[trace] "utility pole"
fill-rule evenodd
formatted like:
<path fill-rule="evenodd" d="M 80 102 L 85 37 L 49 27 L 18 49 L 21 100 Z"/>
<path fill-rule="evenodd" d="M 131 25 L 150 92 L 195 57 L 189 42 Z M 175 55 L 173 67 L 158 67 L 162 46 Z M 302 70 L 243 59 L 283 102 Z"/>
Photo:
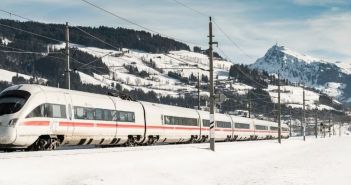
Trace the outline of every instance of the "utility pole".
<path fill-rule="evenodd" d="M 249 103 L 248 101 L 248 107 L 249 115 L 248 115 L 250 119 L 251 117 L 251 98 L 250 91 L 248 91 L 248 99 Z"/>
<path fill-rule="evenodd" d="M 318 110 L 316 105 L 315 114 L 315 137 L 318 138 L 318 125 L 317 127 L 318 121 Z"/>
<path fill-rule="evenodd" d="M 323 138 L 327 137 L 326 136 L 326 125 L 327 115 L 325 114 L 324 118 L 323 131 Z"/>
<path fill-rule="evenodd" d="M 306 138 L 306 134 L 305 134 L 307 123 L 306 125 L 305 114 L 305 87 L 303 84 L 303 112 L 302 125 L 303 139 L 305 142 Z"/>
<path fill-rule="evenodd" d="M 70 65 L 69 48 L 69 29 L 68 22 L 66 22 L 66 30 L 65 34 L 66 46 L 66 54 L 67 58 L 66 65 L 66 71 L 65 69 L 66 75 L 66 88 L 68 89 L 72 88 L 70 86 Z"/>
<path fill-rule="evenodd" d="M 289 131 L 289 135 L 291 138 L 292 130 L 292 116 L 291 109 L 293 108 L 289 108 L 289 115 L 290 113 L 289 120 L 289 124 L 290 128 Z"/>
<path fill-rule="evenodd" d="M 197 88 L 198 91 L 197 90 L 198 95 L 198 110 L 200 110 L 200 74 L 198 71 L 198 85 L 197 83 L 198 87 L 198 90 Z"/>
<path fill-rule="evenodd" d="M 330 110 L 329 118 L 329 122 L 328 127 L 329 137 L 331 137 L 331 121 L 332 113 Z"/>
<path fill-rule="evenodd" d="M 214 106 L 215 102 L 214 89 L 213 69 L 213 49 L 212 45 L 214 44 L 218 44 L 217 42 L 213 42 L 213 36 L 214 38 L 212 31 L 212 20 L 210 16 L 209 19 L 209 52 L 209 64 L 210 70 L 209 68 L 210 76 L 210 89 L 209 87 L 210 93 L 210 150 L 215 151 L 215 121 Z"/>
<path fill-rule="evenodd" d="M 280 90 L 281 92 L 280 87 L 280 71 L 278 74 L 278 143 L 281 144 L 281 103 Z"/>

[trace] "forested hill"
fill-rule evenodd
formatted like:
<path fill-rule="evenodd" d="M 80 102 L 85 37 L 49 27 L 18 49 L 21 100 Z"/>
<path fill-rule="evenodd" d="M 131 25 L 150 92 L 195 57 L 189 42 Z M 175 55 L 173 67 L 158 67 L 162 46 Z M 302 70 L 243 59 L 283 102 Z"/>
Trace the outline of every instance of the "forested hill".
<path fill-rule="evenodd" d="M 148 32 L 122 28 L 115 28 L 103 26 L 98 27 L 78 27 L 81 29 L 117 47 L 135 49 L 155 53 L 162 53 L 174 50 L 190 50 L 188 45 L 174 40 L 172 39 L 153 34 Z M 19 30 L 15 30 L 4 26 L 0 26 L 0 36 L 16 42 L 18 47 L 22 49 L 27 49 L 39 51 L 46 51 L 46 46 L 44 49 L 44 46 L 51 43 L 56 45 L 55 41 L 50 40 L 32 35 Z M 23 22 L 5 19 L 0 19 L 0 24 L 2 24 L 14 27 L 56 39 L 64 41 L 65 28 L 65 24 L 47 24 L 36 22 Z M 108 45 L 98 41 L 74 27 L 70 27 L 70 43 L 78 43 L 87 46 L 109 49 L 113 49 Z"/>

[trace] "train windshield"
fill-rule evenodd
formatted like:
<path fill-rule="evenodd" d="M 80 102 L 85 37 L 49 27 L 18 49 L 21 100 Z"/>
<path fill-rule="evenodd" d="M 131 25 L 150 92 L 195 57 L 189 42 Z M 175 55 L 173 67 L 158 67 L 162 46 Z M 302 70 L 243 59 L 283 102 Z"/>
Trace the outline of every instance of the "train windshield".
<path fill-rule="evenodd" d="M 18 112 L 24 105 L 28 99 L 30 95 L 28 92 L 20 90 L 9 90 L 11 91 L 6 91 L 1 94 L 0 97 L 0 116 L 7 114 L 12 114 Z"/>

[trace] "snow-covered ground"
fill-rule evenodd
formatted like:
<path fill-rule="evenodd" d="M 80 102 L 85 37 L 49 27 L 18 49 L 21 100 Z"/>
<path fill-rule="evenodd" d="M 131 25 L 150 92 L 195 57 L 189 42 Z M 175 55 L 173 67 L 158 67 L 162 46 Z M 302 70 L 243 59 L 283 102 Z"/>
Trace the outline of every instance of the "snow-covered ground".
<path fill-rule="evenodd" d="M 18 74 L 15 72 L 10 71 L 2 69 L 0 69 L 0 81 L 10 82 L 10 83 L 12 82 L 12 78 L 18 75 L 19 77 L 23 77 L 24 79 L 28 80 L 33 77 L 31 76 L 19 73 Z M 47 81 L 47 80 L 43 78 L 39 78 L 39 80 Z"/>
<path fill-rule="evenodd" d="M 283 140 L 281 145 L 274 140 L 268 141 L 260 141 L 221 143 L 216 143 L 216 152 L 208 151 L 208 144 L 174 145 L 126 148 L 90 149 L 66 150 L 47 152 L 7 153 L 0 153 L 0 184 L 13 185 L 100 185 L 123 184 L 147 185 L 151 184 L 184 185 L 192 185 L 196 184 L 209 185 L 220 184 L 227 185 L 280 185 L 284 184 L 295 185 L 350 185 L 349 170 L 351 166 L 351 136 L 320 138 L 308 137 L 306 143 L 299 138 Z"/>
<path fill-rule="evenodd" d="M 303 88 L 301 87 L 287 86 L 281 86 L 281 102 L 293 108 L 302 108 L 303 106 Z M 319 100 L 319 94 L 315 92 L 307 90 L 305 90 L 305 99 L 306 109 L 314 109 L 316 108 L 316 104 Z M 273 102 L 277 103 L 278 101 L 278 88 L 277 86 L 269 85 L 267 89 L 266 89 L 269 93 L 271 97 Z M 320 110 L 326 109 L 325 110 L 335 109 L 334 108 L 324 105 L 320 104 L 317 108 Z"/>

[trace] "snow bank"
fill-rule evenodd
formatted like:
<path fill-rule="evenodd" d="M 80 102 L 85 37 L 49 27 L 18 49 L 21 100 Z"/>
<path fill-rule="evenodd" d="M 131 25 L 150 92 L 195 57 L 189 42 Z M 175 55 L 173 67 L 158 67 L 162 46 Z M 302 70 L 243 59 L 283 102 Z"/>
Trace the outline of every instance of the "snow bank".
<path fill-rule="evenodd" d="M 350 185 L 349 170 L 351 163 L 350 155 L 351 151 L 351 137 L 342 137 L 334 136 L 330 138 L 319 138 L 307 137 L 306 143 L 299 138 L 283 140 L 281 145 L 274 141 L 263 141 L 220 143 L 216 143 L 216 153 L 208 150 L 208 144 L 176 145 L 124 148 L 68 150 L 47 152 L 10 153 L 0 153 L 0 184 L 13 185 L 23 184 L 28 185 L 109 185 L 113 184 L 146 185 L 158 184 L 177 185 L 192 185 L 196 184 L 207 185 L 221 184 L 226 185 L 269 185 L 280 185 L 284 184 L 295 185 L 334 185 Z"/>

